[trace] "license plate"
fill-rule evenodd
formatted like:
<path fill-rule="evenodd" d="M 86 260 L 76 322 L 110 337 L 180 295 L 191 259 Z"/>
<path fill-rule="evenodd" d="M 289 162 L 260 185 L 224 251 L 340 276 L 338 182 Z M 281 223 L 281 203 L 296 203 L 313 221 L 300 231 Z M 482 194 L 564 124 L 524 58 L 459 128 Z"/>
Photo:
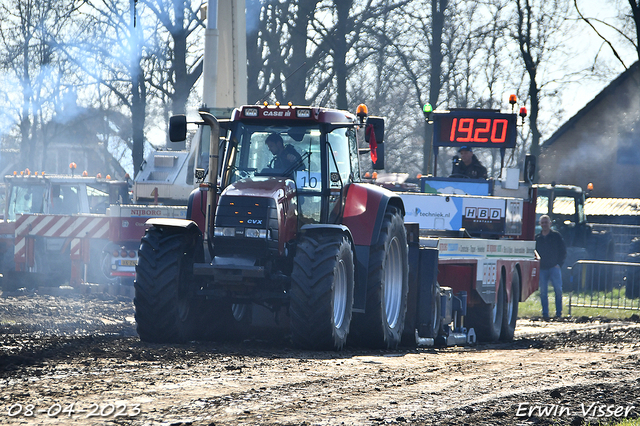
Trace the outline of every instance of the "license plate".
<path fill-rule="evenodd" d="M 136 266 L 136 261 L 134 260 L 121 260 L 121 266 Z"/>

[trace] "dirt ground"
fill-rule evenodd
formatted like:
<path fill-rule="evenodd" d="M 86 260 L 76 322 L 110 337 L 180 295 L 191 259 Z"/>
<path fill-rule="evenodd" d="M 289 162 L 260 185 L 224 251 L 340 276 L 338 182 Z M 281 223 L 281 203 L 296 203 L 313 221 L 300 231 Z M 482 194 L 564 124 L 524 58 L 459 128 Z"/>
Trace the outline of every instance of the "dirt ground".
<path fill-rule="evenodd" d="M 244 341 L 178 345 L 155 345 L 142 343 L 136 336 L 132 298 L 105 294 L 52 296 L 22 293 L 0 294 L 0 424 L 153 425 L 378 425 L 395 424 L 434 425 L 577 425 L 640 416 L 640 326 L 636 316 L 628 322 L 608 322 L 586 318 L 549 322 L 521 319 L 514 342 L 460 348 L 371 351 L 349 348 L 341 352 L 310 352 L 293 349 L 285 336 L 258 334 Z"/>

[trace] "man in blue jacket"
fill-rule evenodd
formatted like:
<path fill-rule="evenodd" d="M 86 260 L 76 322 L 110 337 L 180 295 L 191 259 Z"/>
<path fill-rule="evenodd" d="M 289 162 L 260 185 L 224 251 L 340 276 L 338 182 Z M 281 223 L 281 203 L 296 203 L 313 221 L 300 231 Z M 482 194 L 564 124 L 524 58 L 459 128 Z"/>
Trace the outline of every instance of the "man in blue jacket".
<path fill-rule="evenodd" d="M 556 318 L 562 317 L 562 281 L 561 268 L 566 258 L 566 246 L 560 233 L 551 229 L 551 218 L 547 215 L 542 215 L 539 221 L 542 231 L 535 236 L 536 244 L 536 250 L 541 258 L 540 265 L 539 285 L 543 319 L 548 319 L 549 315 L 548 304 L 548 286 L 550 280 L 554 289 L 556 310 Z"/>

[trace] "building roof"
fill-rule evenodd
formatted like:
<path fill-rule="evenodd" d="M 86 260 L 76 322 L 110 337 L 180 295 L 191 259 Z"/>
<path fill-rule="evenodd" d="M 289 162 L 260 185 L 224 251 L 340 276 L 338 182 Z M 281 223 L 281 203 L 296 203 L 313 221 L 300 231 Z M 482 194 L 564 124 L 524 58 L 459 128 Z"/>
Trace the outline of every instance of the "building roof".
<path fill-rule="evenodd" d="M 585 202 L 585 212 L 587 216 L 640 216 L 640 199 L 636 198 L 588 198 Z"/>
<path fill-rule="evenodd" d="M 582 118 L 585 115 L 600 104 L 604 98 L 611 94 L 621 85 L 636 72 L 640 65 L 639 64 L 640 61 L 637 61 L 622 73 L 607 86 L 578 112 L 555 131 L 553 135 L 542 144 L 543 149 L 551 145 L 565 133 L 574 127 Z"/>

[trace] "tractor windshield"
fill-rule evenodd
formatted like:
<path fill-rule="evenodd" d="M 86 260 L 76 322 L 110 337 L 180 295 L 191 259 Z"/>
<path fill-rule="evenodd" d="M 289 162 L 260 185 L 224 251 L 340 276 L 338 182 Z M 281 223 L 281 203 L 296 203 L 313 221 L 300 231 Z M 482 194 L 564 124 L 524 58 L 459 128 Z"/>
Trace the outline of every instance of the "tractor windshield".
<path fill-rule="evenodd" d="M 283 125 L 273 126 L 251 125 L 240 123 L 232 139 L 231 164 L 231 182 L 248 177 L 259 176 L 286 176 L 296 180 L 298 187 L 304 187 L 308 189 L 315 189 L 313 182 L 317 182 L 317 190 L 320 191 L 320 129 L 316 126 L 289 126 Z"/>
<path fill-rule="evenodd" d="M 12 185 L 9 196 L 9 201 L 7 211 L 7 219 L 11 221 L 15 221 L 17 215 L 29 213 L 44 213 L 44 200 L 46 192 L 44 185 Z"/>

